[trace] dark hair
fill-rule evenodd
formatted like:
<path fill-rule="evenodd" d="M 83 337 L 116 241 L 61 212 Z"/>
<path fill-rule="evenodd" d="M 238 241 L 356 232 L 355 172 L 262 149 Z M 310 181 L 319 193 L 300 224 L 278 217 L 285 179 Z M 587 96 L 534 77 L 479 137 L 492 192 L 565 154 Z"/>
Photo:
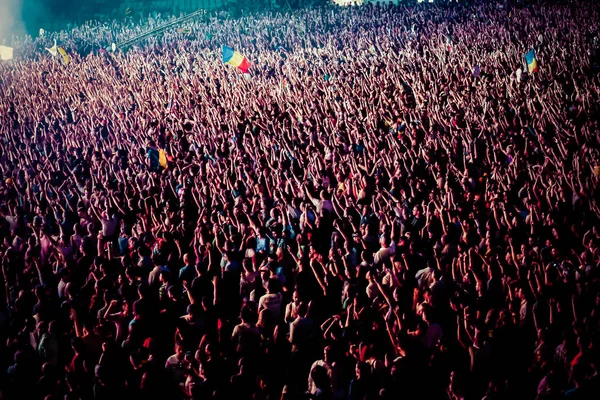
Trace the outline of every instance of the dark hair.
<path fill-rule="evenodd" d="M 165 281 L 169 281 L 171 274 L 169 270 L 163 270 L 160 272 L 160 276 L 162 276 Z"/>
<path fill-rule="evenodd" d="M 257 315 L 256 310 L 252 307 L 251 307 L 247 305 L 243 307 L 241 311 L 241 315 L 240 315 L 243 322 L 248 323 L 256 323 L 257 319 Z"/>
<path fill-rule="evenodd" d="M 315 385 L 318 389 L 325 390 L 330 390 L 330 383 L 329 376 L 327 371 L 324 367 L 319 365 L 314 368 L 310 373 L 310 377 L 311 377 Z"/>
<path fill-rule="evenodd" d="M 302 302 L 298 305 L 297 310 L 297 312 L 299 316 L 305 317 L 308 313 L 308 304 L 304 302 Z"/>
<path fill-rule="evenodd" d="M 267 291 L 272 294 L 279 292 L 281 286 L 280 283 L 279 279 L 274 278 L 270 278 L 267 282 Z"/>
<path fill-rule="evenodd" d="M 371 373 L 371 366 L 367 363 L 362 361 L 357 363 L 357 369 L 358 369 L 360 373 L 361 379 L 367 379 L 370 377 Z"/>

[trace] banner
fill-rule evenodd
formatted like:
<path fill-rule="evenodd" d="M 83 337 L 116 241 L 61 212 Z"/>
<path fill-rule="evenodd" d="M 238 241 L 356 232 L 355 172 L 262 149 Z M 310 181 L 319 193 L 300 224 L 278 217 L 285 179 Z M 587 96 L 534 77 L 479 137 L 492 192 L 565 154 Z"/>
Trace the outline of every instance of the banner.
<path fill-rule="evenodd" d="M 361 6 L 364 4 L 364 0 L 333 0 L 333 2 L 339 6 Z"/>
<path fill-rule="evenodd" d="M 12 47 L 4 46 L 0 46 L 0 60 L 9 60 L 13 59 L 13 49 Z"/>

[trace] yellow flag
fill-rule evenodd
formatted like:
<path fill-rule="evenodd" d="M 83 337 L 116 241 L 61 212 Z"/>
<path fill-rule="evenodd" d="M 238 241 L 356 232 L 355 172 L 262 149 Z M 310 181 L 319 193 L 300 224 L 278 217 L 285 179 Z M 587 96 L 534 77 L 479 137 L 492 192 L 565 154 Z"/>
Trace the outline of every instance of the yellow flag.
<path fill-rule="evenodd" d="M 61 47 L 59 46 L 57 49 L 61 56 L 62 56 L 63 62 L 64 65 L 68 65 L 70 61 L 70 58 L 66 51 Z"/>
<path fill-rule="evenodd" d="M 162 149 L 160 149 L 159 152 L 159 162 L 160 166 L 166 169 L 167 167 L 167 161 L 166 152 Z"/>

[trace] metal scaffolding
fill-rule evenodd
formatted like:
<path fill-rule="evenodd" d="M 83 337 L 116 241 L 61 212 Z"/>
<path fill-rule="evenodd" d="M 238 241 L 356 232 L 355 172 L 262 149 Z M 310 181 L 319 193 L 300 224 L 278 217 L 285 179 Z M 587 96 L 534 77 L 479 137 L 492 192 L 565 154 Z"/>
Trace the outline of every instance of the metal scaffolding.
<path fill-rule="evenodd" d="M 143 39 L 162 32 L 179 25 L 182 23 L 207 14 L 207 10 L 201 9 L 160 26 L 126 40 L 120 43 L 116 44 L 116 49 L 125 49 L 130 46 L 138 42 Z"/>

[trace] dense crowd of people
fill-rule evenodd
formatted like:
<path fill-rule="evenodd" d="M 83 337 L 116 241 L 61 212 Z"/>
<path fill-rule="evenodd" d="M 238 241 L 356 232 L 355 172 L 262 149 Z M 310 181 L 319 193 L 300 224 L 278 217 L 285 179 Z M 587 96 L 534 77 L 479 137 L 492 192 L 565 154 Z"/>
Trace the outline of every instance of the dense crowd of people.
<path fill-rule="evenodd" d="M 3 399 L 336 399 L 592 399 L 600 389 L 599 77 L 590 60 L 598 41 L 599 8 L 580 0 L 508 8 L 490 4 L 337 8 L 309 8 L 292 12 L 250 14 L 234 19 L 221 14 L 186 23 L 191 32 L 174 29 L 146 39 L 125 51 L 100 50 L 133 33 L 131 23 L 87 24 L 70 31 L 17 42 L 14 60 L 0 64 L 0 254 L 5 295 L 0 301 L 0 389 Z M 249 75 L 220 62 L 221 45 L 231 46 L 251 60 Z M 67 66 L 44 50 L 56 38 L 72 58 Z M 534 48 L 539 68 L 530 74 L 524 64 L 524 53 Z M 141 32 L 167 20 L 156 18 L 139 24 Z"/>

